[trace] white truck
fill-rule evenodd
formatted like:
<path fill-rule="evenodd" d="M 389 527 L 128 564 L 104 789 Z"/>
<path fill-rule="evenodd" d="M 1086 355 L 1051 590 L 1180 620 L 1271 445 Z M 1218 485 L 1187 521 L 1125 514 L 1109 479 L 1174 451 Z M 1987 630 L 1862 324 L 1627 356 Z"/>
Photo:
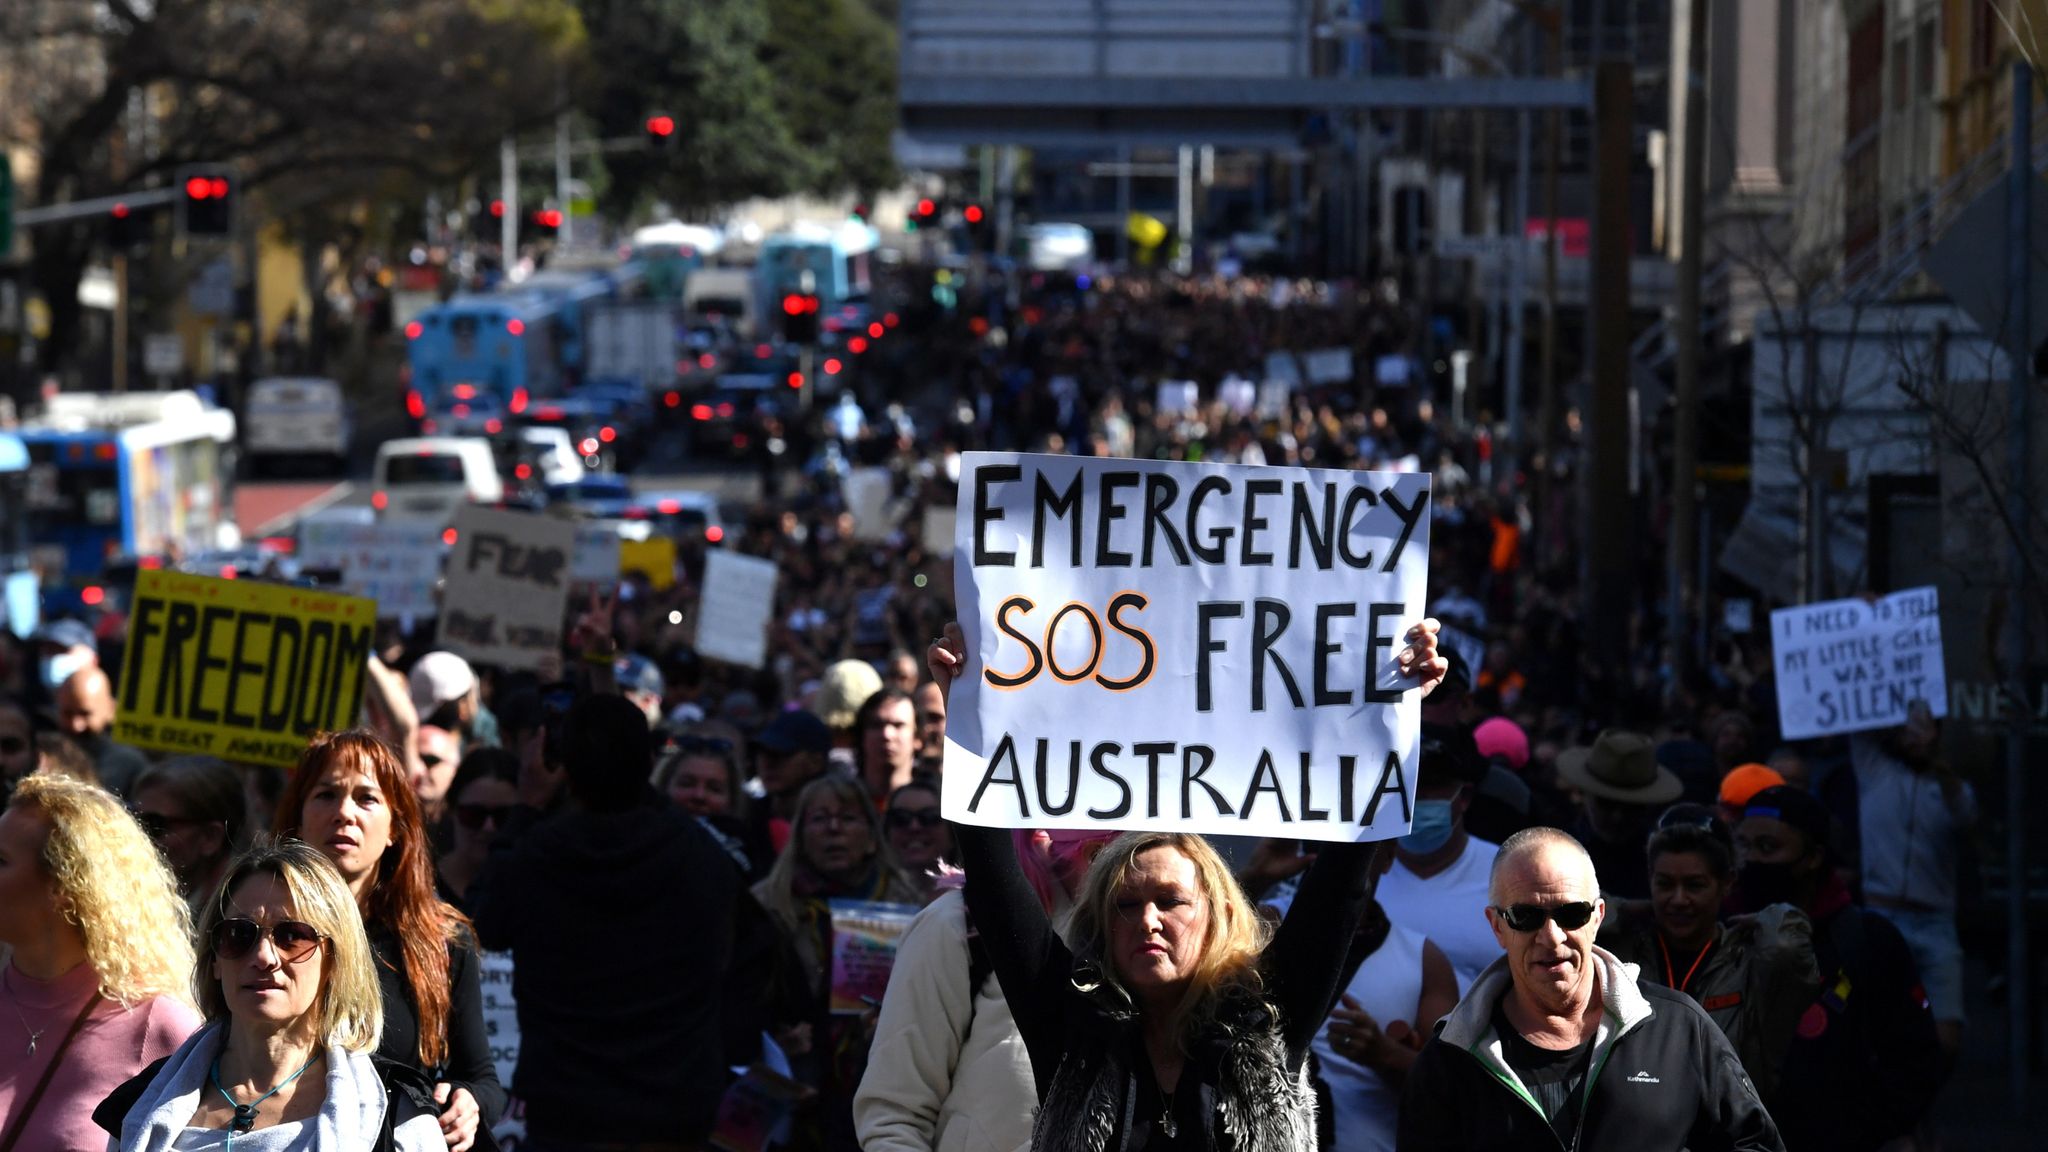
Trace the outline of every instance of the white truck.
<path fill-rule="evenodd" d="M 593 306 L 588 316 L 589 382 L 632 381 L 651 392 L 665 391 L 674 385 L 680 351 L 674 305 L 660 300 L 610 301 Z"/>

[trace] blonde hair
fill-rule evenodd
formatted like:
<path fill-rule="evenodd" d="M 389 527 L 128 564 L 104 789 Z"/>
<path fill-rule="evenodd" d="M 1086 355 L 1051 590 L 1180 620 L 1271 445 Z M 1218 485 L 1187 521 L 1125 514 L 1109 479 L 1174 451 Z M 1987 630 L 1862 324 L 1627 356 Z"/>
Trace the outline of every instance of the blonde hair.
<path fill-rule="evenodd" d="M 805 785 L 796 798 L 790 839 L 766 877 L 755 888 L 759 900 L 788 933 L 798 931 L 802 918 L 795 905 L 798 875 L 809 867 L 803 854 L 805 832 L 803 824 L 806 814 L 820 803 L 833 802 L 858 812 L 866 824 L 873 850 L 872 859 L 882 888 L 882 899 L 913 899 L 918 890 L 916 882 L 899 864 L 883 830 L 877 810 L 863 783 L 841 773 L 829 772 Z"/>
<path fill-rule="evenodd" d="M 8 806 L 37 813 L 50 828 L 39 861 L 53 882 L 62 917 L 81 931 L 88 963 L 99 979 L 99 993 L 128 1009 L 156 995 L 191 1002 L 187 978 L 193 955 L 189 913 L 172 873 L 145 832 L 112 795 L 98 786 L 60 775 L 37 773 L 21 778 Z"/>
<path fill-rule="evenodd" d="M 199 1007 L 209 1021 L 226 1019 L 230 1015 L 213 962 L 211 941 L 236 889 L 245 881 L 262 875 L 276 878 L 286 889 L 293 916 L 314 928 L 323 938 L 325 967 L 317 1007 L 321 1037 L 351 1052 L 374 1052 L 379 1044 L 383 1021 L 382 996 L 367 936 L 353 895 L 330 860 L 319 851 L 298 840 L 259 836 L 250 849 L 232 862 L 205 912 L 200 938 L 207 943 L 193 968 L 193 980 L 199 994 Z"/>
<path fill-rule="evenodd" d="M 1205 838 L 1191 833 L 1126 832 L 1105 846 L 1095 858 L 1083 880 L 1073 913 L 1077 954 L 1100 964 L 1102 979 L 1129 1000 L 1130 995 L 1112 961 L 1105 956 L 1117 907 L 1117 896 L 1136 869 L 1138 857 L 1157 848 L 1173 849 L 1192 863 L 1208 914 L 1200 954 L 1181 1001 L 1174 1009 L 1174 1024 L 1184 1043 L 1212 1018 L 1223 995 L 1239 989 L 1260 994 L 1264 988 L 1257 961 L 1271 937 L 1272 927 L 1256 913 L 1227 864 Z"/>

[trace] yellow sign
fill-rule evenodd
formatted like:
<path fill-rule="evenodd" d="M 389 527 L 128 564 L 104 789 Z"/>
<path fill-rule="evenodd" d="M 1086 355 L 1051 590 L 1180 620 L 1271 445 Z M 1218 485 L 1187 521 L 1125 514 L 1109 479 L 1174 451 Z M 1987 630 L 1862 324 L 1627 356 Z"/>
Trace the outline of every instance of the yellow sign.
<path fill-rule="evenodd" d="M 376 619 L 374 601 L 319 590 L 151 570 L 138 573 L 123 660 L 115 738 L 134 746 L 175 753 L 201 753 L 244 763 L 291 766 L 313 732 L 351 727 L 360 715 Z"/>
<path fill-rule="evenodd" d="M 622 576 L 637 571 L 647 576 L 651 589 L 664 592 L 674 586 L 677 551 L 675 540 L 665 536 L 655 535 L 646 540 L 621 539 L 619 569 Z"/>

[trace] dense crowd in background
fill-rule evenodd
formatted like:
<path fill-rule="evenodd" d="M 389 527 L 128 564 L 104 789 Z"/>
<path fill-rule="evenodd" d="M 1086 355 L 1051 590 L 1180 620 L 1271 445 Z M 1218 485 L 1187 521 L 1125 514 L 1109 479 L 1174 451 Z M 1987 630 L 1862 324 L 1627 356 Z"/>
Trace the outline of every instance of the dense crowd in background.
<path fill-rule="evenodd" d="M 922 538 L 922 509 L 953 506 L 961 451 L 993 449 L 1432 472 L 1431 605 L 1450 670 L 1429 698 L 1414 830 L 1387 852 L 1340 984 L 1349 991 L 1310 1047 L 1326 1149 L 1412 1147 L 1401 1096 L 1428 1038 L 1503 952 L 1485 912 L 1497 846 L 1527 828 L 1560 827 L 1586 847 L 1608 906 L 1600 946 L 1700 1002 L 1726 1034 L 1792 1150 L 1934 1147 L 1929 1113 L 1965 1026 L 1957 913 L 1969 896 L 1973 795 L 1941 759 L 1936 720 L 1840 742 L 1778 740 L 1769 655 L 1756 638 L 1721 636 L 1705 666 L 1672 668 L 1630 621 L 1583 621 L 1570 575 L 1532 561 L 1530 511 L 1493 464 L 1488 416 L 1454 424 L 1403 310 L 1369 290 L 1253 278 L 1067 280 L 1011 284 L 955 316 L 924 316 L 867 380 L 859 411 L 821 405 L 784 455 L 759 461 L 767 483 L 725 545 L 772 561 L 780 574 L 764 669 L 735 668 L 693 651 L 705 545 L 685 540 L 671 589 L 638 578 L 573 596 L 559 678 L 475 666 L 389 624 L 381 634 L 362 731 L 316 739 L 295 771 L 140 754 L 114 740 L 121 621 L 50 621 L 27 643 L 0 639 L 0 774 L 13 797 L 0 838 L 0 937 L 14 949 L 0 997 L 0 1137 L 33 1148 L 104 1146 L 93 1109 L 160 1058 L 172 1058 L 110 1121 L 120 1147 L 176 1148 L 185 1086 L 231 1127 L 270 1074 L 237 1045 L 247 1010 L 221 969 L 304 943 L 254 912 L 282 900 L 321 939 L 349 936 L 325 976 L 384 1006 L 381 1044 L 359 1035 L 327 1055 L 330 1093 L 368 1076 L 411 1086 L 414 1110 L 387 1114 L 382 1146 L 481 1143 L 516 1095 L 531 1148 L 703 1148 L 735 1068 L 768 1065 L 799 1090 L 774 1143 L 796 1149 L 1010 1150 L 1031 1140 L 1031 1059 L 1004 1039 L 1003 991 L 968 939 L 954 831 L 938 818 L 946 703 L 926 651 L 953 618 L 951 558 Z M 833 899 L 921 905 L 885 1000 L 858 1016 L 829 1010 Z M 500 1086 L 479 1028 L 477 956 L 512 953 L 523 1045 L 514 1082 Z M 1227 379 L 1264 380 L 1268 354 L 1349 349 L 1356 382 L 1301 386 L 1265 413 L 1219 398 Z M 1244 893 L 1280 917 L 1314 851 L 1277 841 L 1224 846 Z M 1016 837 L 1047 913 L 1070 905 L 1076 873 L 1063 837 Z M 847 466 L 886 466 L 898 501 L 893 529 L 856 525 L 840 487 Z M 1630 629 L 1633 665 L 1600 668 L 1586 655 L 1589 627 Z M 186 1036 L 219 1027 L 242 1062 L 181 1066 Z M 302 837 L 334 864 L 346 891 L 326 892 L 321 868 L 258 833 Z M 1161 411 L 1159 383 L 1193 380 L 1201 400 Z M 1372 383 L 1386 360 L 1409 366 L 1396 380 Z M 66 1069 L 36 1083 L 54 1049 Z"/>

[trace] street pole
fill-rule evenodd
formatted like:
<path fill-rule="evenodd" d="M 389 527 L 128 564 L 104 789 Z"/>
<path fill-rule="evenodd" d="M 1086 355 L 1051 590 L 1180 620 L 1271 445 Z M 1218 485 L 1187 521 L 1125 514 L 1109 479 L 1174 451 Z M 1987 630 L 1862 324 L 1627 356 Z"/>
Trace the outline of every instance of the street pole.
<path fill-rule="evenodd" d="M 2027 653 L 2029 593 L 2024 548 L 2030 523 L 2029 462 L 2034 351 L 2030 302 L 2033 76 L 2023 57 L 2013 62 L 2009 156 L 2007 256 L 2007 327 L 2012 343 L 2009 353 L 2009 449 L 2007 502 L 2010 597 L 2005 619 L 2004 654 L 2014 705 L 2027 699 L 2024 670 Z M 2026 747 L 2029 725 L 2028 709 L 2015 706 L 2006 744 L 2006 783 L 2009 1041 L 2008 1072 L 2012 1107 L 2017 1118 L 2025 1116 L 2032 1023 L 2027 907 L 2026 827 Z"/>
<path fill-rule="evenodd" d="M 1626 668 L 1627 641 L 1635 605 L 1633 528 L 1636 516 L 1631 495 L 1631 447 L 1634 437 L 1629 388 L 1631 236 L 1629 202 L 1633 95 L 1631 65 L 1624 59 L 1601 59 L 1595 67 L 1594 154 L 1594 214 L 1588 272 L 1589 355 L 1590 392 L 1586 424 L 1580 550 L 1585 559 L 1582 621 L 1606 623 L 1593 629 L 1595 658 L 1610 670 Z"/>
<path fill-rule="evenodd" d="M 1543 279 L 1543 306 L 1539 358 L 1539 399 L 1536 438 L 1542 465 L 1536 475 L 1537 516 L 1533 520 L 1538 538 L 1536 554 L 1539 571 L 1549 556 L 1562 555 L 1562 517 L 1552 518 L 1555 502 L 1552 491 L 1557 447 L 1556 434 L 1559 417 L 1557 402 L 1558 256 L 1557 214 L 1563 131 L 1562 111 L 1553 107 L 1546 112 L 1546 153 L 1542 195 L 1545 224 Z M 1547 30 L 1545 76 L 1561 75 L 1561 25 L 1554 23 Z"/>
<path fill-rule="evenodd" d="M 124 252 L 116 252 L 111 259 L 111 270 L 115 293 L 115 305 L 112 319 L 111 382 L 113 392 L 126 392 L 128 367 L 129 314 L 130 296 L 128 282 L 128 255 Z"/>
<path fill-rule="evenodd" d="M 1687 624 L 1689 605 L 1698 596 L 1704 611 L 1704 588 L 1690 588 L 1696 543 L 1699 436 L 1698 402 L 1701 343 L 1702 205 L 1705 188 L 1706 45 L 1709 0 L 1688 0 L 1686 88 L 1679 193 L 1678 239 L 1680 247 L 1677 271 L 1675 321 L 1677 340 L 1671 489 L 1672 513 L 1669 531 L 1666 641 L 1672 645 L 1674 667 L 1690 668 L 1691 631 Z"/>
<path fill-rule="evenodd" d="M 500 200 L 503 206 L 501 221 L 501 263 L 503 272 L 508 275 L 517 259 L 519 206 L 518 201 L 518 169 L 516 145 L 512 135 L 508 134 L 502 138 L 500 156 L 501 178 Z"/>
<path fill-rule="evenodd" d="M 557 239 L 557 249 L 568 250 L 573 244 L 573 215 L 571 208 L 570 116 L 566 111 L 557 115 L 555 143 L 555 169 L 556 199 L 561 213 Z"/>
<path fill-rule="evenodd" d="M 1523 422 L 1523 379 L 1526 330 L 1527 248 L 1525 238 L 1529 207 L 1532 115 L 1527 108 L 1517 111 L 1517 145 L 1510 256 L 1509 331 L 1504 361 L 1505 393 L 1504 412 L 1508 430 L 1501 454 L 1502 473 L 1511 487 L 1511 499 L 1520 500 L 1523 494 L 1514 486 L 1526 440 Z"/>
<path fill-rule="evenodd" d="M 1193 167 L 1194 149 L 1188 145 L 1181 145 L 1178 150 L 1177 179 L 1176 233 L 1177 249 L 1173 266 L 1176 271 L 1184 274 L 1192 270 L 1193 198 Z"/>

